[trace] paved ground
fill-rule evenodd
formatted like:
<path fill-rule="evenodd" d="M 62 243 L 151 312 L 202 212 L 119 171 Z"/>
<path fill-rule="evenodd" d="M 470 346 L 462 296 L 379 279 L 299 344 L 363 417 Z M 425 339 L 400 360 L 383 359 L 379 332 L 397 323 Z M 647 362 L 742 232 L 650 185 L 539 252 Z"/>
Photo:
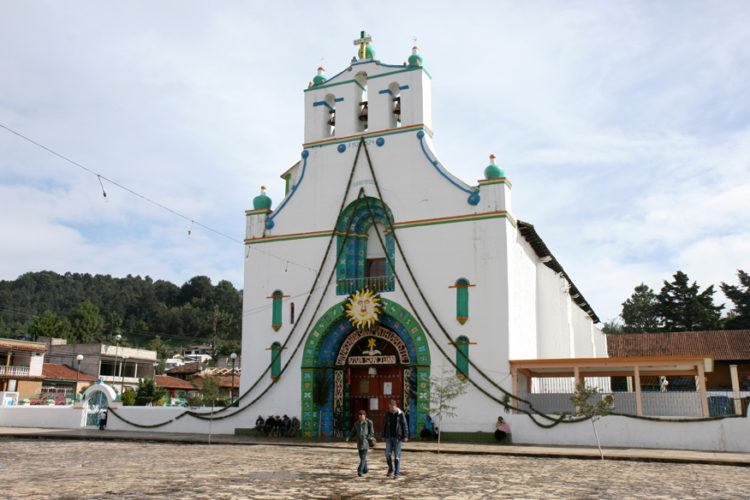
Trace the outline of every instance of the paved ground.
<path fill-rule="evenodd" d="M 386 479 L 381 448 L 370 453 L 371 473 L 365 478 L 356 478 L 356 451 L 352 448 L 285 447 L 269 445 L 239 446 L 112 441 L 4 439 L 0 443 L 0 473 L 3 497 L 45 498 L 50 497 L 98 497 L 121 496 L 136 498 L 147 496 L 196 498 L 217 498 L 240 497 L 265 498 L 473 498 L 502 497 L 547 498 L 551 497 L 728 498 L 746 497 L 750 488 L 750 474 L 747 468 L 735 466 L 517 457 L 513 456 L 444 454 L 407 452 L 404 456 L 403 475 L 399 480 Z"/>
<path fill-rule="evenodd" d="M 207 443 L 208 438 L 207 434 L 194 434 L 139 431 L 120 431 L 108 430 L 103 432 L 93 429 L 62 429 L 7 427 L 0 427 L 0 437 L 21 437 L 43 439 L 146 441 L 173 443 L 196 444 Z M 645 461 L 718 465 L 733 465 L 750 467 L 750 453 L 709 452 L 680 450 L 629 448 L 608 448 L 603 451 L 606 458 L 614 460 Z M 475 455 L 499 455 L 529 457 L 599 459 L 599 452 L 596 448 L 561 446 L 518 445 L 443 443 L 440 448 L 441 453 Z M 291 447 L 308 447 L 342 449 L 348 449 L 349 445 L 342 442 L 316 441 L 301 439 L 264 439 L 247 436 L 223 435 L 213 435 L 213 444 L 240 445 L 257 445 L 261 444 Z M 409 452 L 435 452 L 439 449 L 435 442 L 411 441 L 408 446 Z"/>

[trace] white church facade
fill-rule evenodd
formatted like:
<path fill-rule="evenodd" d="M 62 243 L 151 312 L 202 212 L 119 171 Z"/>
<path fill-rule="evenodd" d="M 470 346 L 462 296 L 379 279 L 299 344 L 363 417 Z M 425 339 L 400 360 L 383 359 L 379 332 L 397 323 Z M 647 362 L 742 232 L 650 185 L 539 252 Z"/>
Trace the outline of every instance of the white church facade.
<path fill-rule="evenodd" d="M 449 369 L 470 386 L 456 403 L 458 416 L 444 423 L 446 430 L 471 432 L 492 429 L 504 390 L 513 391 L 509 360 L 607 357 L 605 337 L 595 325 L 599 319 L 531 225 L 520 220 L 511 205 L 512 183 L 492 157 L 481 180 L 467 183 L 451 174 L 438 158 L 432 136 L 431 101 L 432 78 L 416 49 L 403 65 L 384 64 L 376 58 L 368 37 L 362 35 L 358 56 L 342 71 L 327 79 L 321 68 L 305 92 L 305 136 L 299 161 L 281 175 L 286 181 L 286 196 L 274 206 L 266 194 L 256 197 L 246 215 L 246 250 L 244 286 L 241 393 L 254 402 L 252 414 L 300 416 L 304 436 L 331 435 L 335 428 L 348 426 L 359 408 L 366 410 L 378 428 L 389 399 L 396 399 L 409 416 L 410 431 L 417 435 L 430 411 L 431 377 Z"/>

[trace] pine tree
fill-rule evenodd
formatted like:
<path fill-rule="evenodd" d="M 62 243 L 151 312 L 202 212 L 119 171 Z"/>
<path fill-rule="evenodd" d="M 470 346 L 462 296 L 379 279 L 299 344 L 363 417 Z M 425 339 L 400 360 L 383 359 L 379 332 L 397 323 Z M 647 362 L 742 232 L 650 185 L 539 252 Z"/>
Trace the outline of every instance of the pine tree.
<path fill-rule="evenodd" d="M 102 335 L 104 323 L 99 312 L 99 308 L 90 301 L 85 300 L 71 312 L 69 318 L 71 325 L 71 340 L 78 343 L 90 343 L 97 342 Z"/>
<path fill-rule="evenodd" d="M 71 326 L 67 319 L 58 317 L 53 311 L 47 310 L 41 315 L 32 317 L 26 326 L 26 330 L 31 339 L 35 341 L 42 337 L 48 337 L 69 338 L 71 331 Z"/>
<path fill-rule="evenodd" d="M 720 325 L 720 316 L 723 305 L 716 306 L 713 302 L 713 296 L 715 292 L 713 284 L 701 292 L 699 286 L 695 281 L 690 285 L 688 275 L 678 270 L 673 276 L 674 281 L 670 283 L 666 281 L 657 297 L 657 310 L 662 322 L 663 330 L 668 331 L 687 331 L 717 329 Z"/>
<path fill-rule="evenodd" d="M 622 305 L 622 311 L 621 316 L 624 323 L 622 330 L 625 332 L 651 332 L 656 331 L 659 327 L 659 318 L 657 308 L 657 297 L 653 290 L 642 282 L 640 285 L 636 286 L 632 295 Z"/>
<path fill-rule="evenodd" d="M 750 275 L 742 270 L 738 270 L 737 273 L 739 282 L 739 286 L 732 285 L 722 282 L 720 286 L 725 295 L 734 305 L 727 318 L 725 326 L 729 329 L 737 329 L 750 328 Z"/>

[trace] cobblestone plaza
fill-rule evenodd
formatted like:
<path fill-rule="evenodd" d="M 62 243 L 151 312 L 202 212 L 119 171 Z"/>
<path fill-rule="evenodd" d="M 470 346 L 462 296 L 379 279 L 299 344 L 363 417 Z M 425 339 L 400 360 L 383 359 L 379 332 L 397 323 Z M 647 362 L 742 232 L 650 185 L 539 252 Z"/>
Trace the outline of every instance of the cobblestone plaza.
<path fill-rule="evenodd" d="M 356 477 L 356 450 L 274 446 L 200 445 L 103 441 L 6 440 L 0 441 L 0 473 L 3 497 L 43 498 L 118 497 L 226 498 L 235 497 L 266 498 L 559 498 L 623 498 L 734 498 L 747 496 L 750 491 L 750 470 L 745 467 L 640 462 L 445 454 L 404 452 L 403 475 L 399 480 L 388 479 L 381 448 L 370 452 L 370 474 L 364 478 Z"/>

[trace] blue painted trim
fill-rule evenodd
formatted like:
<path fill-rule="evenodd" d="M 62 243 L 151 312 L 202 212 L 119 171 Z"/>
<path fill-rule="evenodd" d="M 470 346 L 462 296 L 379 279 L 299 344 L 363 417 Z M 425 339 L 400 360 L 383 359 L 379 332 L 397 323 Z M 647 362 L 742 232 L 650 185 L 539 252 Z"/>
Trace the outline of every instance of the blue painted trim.
<path fill-rule="evenodd" d="M 344 98 L 343 97 L 339 97 L 334 99 L 335 102 L 340 102 L 344 101 Z"/>
<path fill-rule="evenodd" d="M 334 108 L 324 101 L 317 101 L 313 103 L 314 108 L 315 107 L 320 106 L 325 106 L 329 108 L 330 110 L 334 110 Z"/>
<path fill-rule="evenodd" d="M 379 94 L 389 94 L 393 96 L 393 95 L 392 91 L 388 88 L 382 90 L 381 91 L 380 89 Z M 406 90 L 411 88 L 407 85 L 402 85 L 404 86 L 399 86 L 400 91 L 401 90 Z"/>
<path fill-rule="evenodd" d="M 268 216 L 266 220 L 266 229 L 272 229 L 275 225 L 274 218 L 278 215 L 295 193 L 297 189 L 303 181 L 306 170 L 307 162 L 309 155 L 309 150 L 303 150 L 301 154 L 303 161 L 302 170 L 299 179 L 292 187 L 287 197 L 286 196 L 277 209 Z"/>
<path fill-rule="evenodd" d="M 425 157 L 433 166 L 437 172 L 457 188 L 470 195 L 467 201 L 470 205 L 475 205 L 479 203 L 479 194 L 477 188 L 470 189 L 458 183 L 445 172 L 441 166 L 438 160 L 433 160 L 429 155 L 425 146 L 424 139 L 425 134 L 423 130 L 419 130 L 416 135 L 419 140 L 421 149 Z"/>

